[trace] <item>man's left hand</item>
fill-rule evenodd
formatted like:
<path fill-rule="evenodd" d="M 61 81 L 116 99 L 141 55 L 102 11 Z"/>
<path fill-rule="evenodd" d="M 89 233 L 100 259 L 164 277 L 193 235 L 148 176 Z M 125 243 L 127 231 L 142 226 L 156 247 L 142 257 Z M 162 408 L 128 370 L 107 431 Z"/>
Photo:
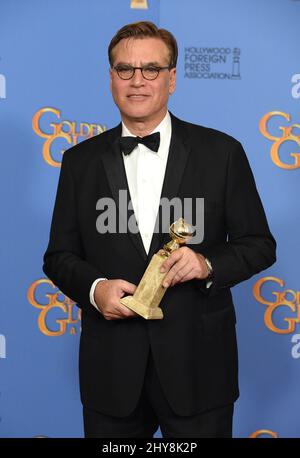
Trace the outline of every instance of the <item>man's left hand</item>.
<path fill-rule="evenodd" d="M 163 263 L 160 270 L 162 272 L 168 272 L 163 282 L 163 286 L 166 288 L 170 286 L 174 286 L 175 284 L 180 283 L 194 279 L 204 279 L 208 277 L 209 272 L 203 256 L 199 253 L 197 253 L 187 247 L 181 247 L 173 252 Z"/>

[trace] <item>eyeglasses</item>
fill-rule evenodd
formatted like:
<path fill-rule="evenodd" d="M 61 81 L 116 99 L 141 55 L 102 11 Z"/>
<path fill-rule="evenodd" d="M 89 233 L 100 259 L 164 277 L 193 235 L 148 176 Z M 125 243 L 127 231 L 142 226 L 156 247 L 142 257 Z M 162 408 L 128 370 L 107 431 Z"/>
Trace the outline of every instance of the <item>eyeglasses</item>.
<path fill-rule="evenodd" d="M 142 75 L 144 79 L 149 80 L 155 80 L 158 76 L 160 71 L 166 69 L 170 70 L 170 66 L 160 67 L 149 65 L 150 66 L 140 67 L 135 67 L 128 65 L 117 65 L 111 68 L 116 71 L 119 77 L 124 80 L 128 80 L 132 78 L 134 75 L 136 70 L 141 70 Z"/>

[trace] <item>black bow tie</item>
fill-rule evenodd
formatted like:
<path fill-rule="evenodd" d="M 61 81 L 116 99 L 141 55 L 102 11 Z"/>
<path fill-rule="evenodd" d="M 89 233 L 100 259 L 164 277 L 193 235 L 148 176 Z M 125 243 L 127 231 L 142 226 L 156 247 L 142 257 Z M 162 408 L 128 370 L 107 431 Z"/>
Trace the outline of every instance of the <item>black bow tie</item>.
<path fill-rule="evenodd" d="M 156 132 L 152 134 L 144 137 L 138 137 L 124 136 L 119 139 L 121 151 L 126 155 L 130 154 L 133 150 L 138 144 L 139 143 L 143 144 L 153 151 L 157 152 L 159 148 L 160 140 L 160 132 Z"/>

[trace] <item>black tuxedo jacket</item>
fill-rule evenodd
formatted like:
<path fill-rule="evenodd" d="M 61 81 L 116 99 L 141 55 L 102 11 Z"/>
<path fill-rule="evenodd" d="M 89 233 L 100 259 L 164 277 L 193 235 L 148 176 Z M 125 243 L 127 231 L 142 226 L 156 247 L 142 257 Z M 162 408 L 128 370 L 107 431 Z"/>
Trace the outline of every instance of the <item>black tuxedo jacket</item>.
<path fill-rule="evenodd" d="M 82 329 L 80 345 L 80 382 L 81 398 L 84 405 L 106 414 L 122 417 L 130 414 L 136 406 L 142 388 L 148 353 L 151 348 L 160 380 L 167 399 L 178 415 L 192 415 L 205 410 L 233 402 L 238 396 L 238 369 L 235 327 L 235 314 L 230 288 L 271 265 L 275 260 L 275 241 L 269 230 L 265 215 L 246 156 L 240 143 L 231 137 L 220 132 L 181 121 L 172 115 L 172 137 L 161 197 L 193 198 L 202 196 L 205 200 L 204 241 L 189 247 L 204 255 L 211 261 L 214 271 L 213 285 L 207 290 L 205 281 L 193 280 L 168 288 L 161 304 L 165 319 L 148 321 L 141 317 L 107 321 L 89 302 L 90 287 L 96 278 L 121 279 L 138 284 L 152 256 L 169 238 L 168 234 L 154 234 L 148 257 L 144 249 L 140 234 L 122 233 L 100 234 L 95 227 L 99 212 L 95 206 L 100 197 L 109 197 L 118 202 L 118 190 L 128 190 L 123 160 L 118 145 L 118 139 L 121 134 L 121 125 L 76 145 L 64 153 L 52 222 L 49 245 L 44 257 L 44 272 L 64 293 L 75 301 L 82 310 Z"/>

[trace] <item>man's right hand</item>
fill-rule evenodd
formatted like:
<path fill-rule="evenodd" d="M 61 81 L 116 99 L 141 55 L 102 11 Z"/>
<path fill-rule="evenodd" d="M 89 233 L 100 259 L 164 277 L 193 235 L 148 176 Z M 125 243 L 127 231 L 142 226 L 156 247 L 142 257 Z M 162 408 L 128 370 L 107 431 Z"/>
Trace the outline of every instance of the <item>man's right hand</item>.
<path fill-rule="evenodd" d="M 132 295 L 136 289 L 136 285 L 120 279 L 115 280 L 104 280 L 97 283 L 94 294 L 94 298 L 98 308 L 106 320 L 122 319 L 127 318 L 138 316 L 140 316 L 136 313 L 120 303 L 121 298 L 126 295 Z"/>

